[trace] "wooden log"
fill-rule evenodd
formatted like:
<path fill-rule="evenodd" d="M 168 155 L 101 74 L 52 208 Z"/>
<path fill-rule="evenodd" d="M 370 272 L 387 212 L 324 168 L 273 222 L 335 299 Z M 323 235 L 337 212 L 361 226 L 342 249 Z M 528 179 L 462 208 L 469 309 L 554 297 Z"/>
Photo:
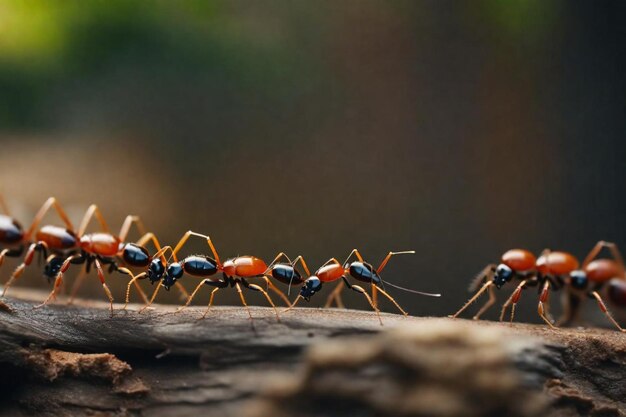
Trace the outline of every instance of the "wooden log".
<path fill-rule="evenodd" d="M 472 410 L 475 415 L 492 415 L 493 410 L 507 410 L 514 405 L 523 415 L 530 398 L 538 405 L 527 409 L 533 413 L 545 406 L 544 416 L 623 415 L 626 404 L 626 335 L 610 330 L 590 329 L 568 329 L 553 331 L 544 326 L 415 317 L 382 314 L 384 326 L 380 325 L 374 313 L 366 311 L 298 308 L 282 315 L 279 323 L 271 308 L 251 307 L 252 322 L 243 307 L 217 307 L 204 319 L 198 320 L 205 308 L 193 307 L 174 315 L 176 306 L 159 305 L 139 315 L 137 304 L 111 315 L 105 302 L 79 300 L 71 306 L 60 303 L 37 309 L 32 307 L 45 297 L 41 292 L 17 289 L 0 306 L 0 369 L 1 415 L 116 415 L 183 416 L 210 415 L 231 416 L 272 414 L 289 416 L 348 415 L 424 415 L 424 408 L 408 407 L 411 398 L 426 398 L 422 404 L 434 398 L 464 398 L 471 393 L 473 404 L 488 404 Z M 389 403 L 375 396 L 378 389 L 394 387 L 404 375 L 417 390 Z M 491 376 L 499 390 L 480 394 L 472 389 L 484 375 Z M 487 359 L 479 352 L 493 352 L 489 357 L 501 358 L 483 368 L 472 365 Z M 439 412 L 434 404 L 427 415 L 458 415 L 452 407 Z M 436 383 L 443 388 L 424 397 L 424 387 Z M 425 364 L 443 363 L 440 374 Z M 454 380 L 468 381 L 467 385 L 449 383 Z M 468 375 L 479 375 L 474 384 Z M 355 369 L 370 370 L 362 376 Z M 402 410 L 394 408 L 396 404 L 405 404 Z"/>

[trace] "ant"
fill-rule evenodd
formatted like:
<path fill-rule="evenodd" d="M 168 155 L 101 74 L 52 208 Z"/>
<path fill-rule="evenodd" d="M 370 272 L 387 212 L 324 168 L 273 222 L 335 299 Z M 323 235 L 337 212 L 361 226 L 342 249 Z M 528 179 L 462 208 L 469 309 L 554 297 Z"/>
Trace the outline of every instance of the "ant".
<path fill-rule="evenodd" d="M 538 314 L 550 328 L 556 329 L 549 317 L 548 308 L 549 293 L 551 289 L 558 290 L 568 284 L 570 274 L 579 268 L 579 261 L 568 252 L 544 250 L 538 259 L 530 251 L 522 249 L 512 249 L 503 254 L 499 265 L 489 264 L 477 275 L 470 286 L 470 291 L 475 291 L 482 282 L 482 286 L 475 295 L 466 302 L 461 309 L 450 317 L 456 318 L 485 291 L 489 289 L 489 299 L 473 318 L 476 320 L 495 303 L 496 299 L 493 287 L 500 289 L 506 284 L 514 280 L 521 280 L 502 308 L 500 319 L 502 321 L 508 307 L 511 306 L 511 313 L 510 322 L 514 319 L 515 309 L 523 290 L 529 287 L 538 286 L 539 291 Z"/>
<path fill-rule="evenodd" d="M 83 218 L 77 234 L 73 234 L 73 240 L 66 245 L 74 250 L 67 256 L 50 258 L 46 266 L 49 270 L 56 273 L 53 289 L 43 303 L 36 307 L 42 307 L 55 298 L 59 289 L 63 282 L 64 275 L 72 264 L 85 264 L 85 269 L 87 273 L 93 263 L 95 265 L 99 279 L 106 295 L 109 300 L 111 313 L 113 309 L 113 297 L 106 283 L 104 274 L 103 265 L 109 265 L 109 272 L 117 271 L 127 275 L 134 276 L 127 268 L 118 266 L 118 260 L 131 267 L 147 267 L 153 260 L 143 245 L 151 240 L 159 251 L 160 245 L 154 233 L 144 233 L 144 228 L 140 218 L 132 215 L 127 216 L 117 236 L 112 234 L 97 205 L 93 204 L 88 209 Z M 133 223 L 136 224 L 138 228 L 144 235 L 137 243 L 124 243 Z M 88 226 L 95 216 L 100 226 L 101 232 L 85 233 Z M 82 276 L 76 283 L 73 290 L 74 295 L 82 282 Z M 137 285 L 138 290 L 147 303 L 147 298 L 139 286 Z"/>
<path fill-rule="evenodd" d="M 607 293 L 610 300 L 616 305 L 622 307 L 626 306 L 626 272 L 622 255 L 614 243 L 603 241 L 599 241 L 592 249 L 583 262 L 582 268 L 571 272 L 568 290 L 565 298 L 564 313 L 558 324 L 567 324 L 576 317 L 585 296 L 596 300 L 600 309 L 617 329 L 622 332 L 626 332 L 616 321 L 606 307 L 599 292 L 608 284 Z M 603 248 L 609 249 L 613 259 L 597 258 Z"/>
<path fill-rule="evenodd" d="M 139 279 L 147 278 L 153 283 L 160 282 L 147 305 L 142 308 L 140 312 L 144 310 L 152 304 L 161 287 L 167 290 L 179 280 L 185 273 L 189 275 L 204 278 L 196 287 L 183 306 L 176 310 L 177 313 L 186 308 L 203 285 L 215 287 L 211 292 L 209 304 L 202 318 L 206 317 L 212 305 L 215 293 L 221 289 L 229 287 L 235 288 L 251 320 L 252 315 L 242 291 L 242 286 L 248 289 L 262 293 L 274 310 L 278 321 L 281 321 L 276 307 L 270 296 L 261 286 L 248 282 L 248 278 L 260 278 L 264 279 L 268 287 L 275 292 L 289 305 L 289 300 L 269 279 L 265 274 L 268 268 L 262 259 L 252 256 L 238 256 L 222 263 L 210 237 L 189 230 L 183 236 L 172 251 L 171 256 L 175 261 L 171 264 L 163 263 L 161 259 L 156 259 L 151 262 L 148 271 L 134 277 L 128 285 L 126 302 L 128 303 L 131 283 Z M 191 236 L 199 237 L 205 239 L 214 257 L 214 259 L 206 255 L 190 255 L 179 261 L 176 255 Z M 222 279 L 215 280 L 208 278 L 220 272 L 222 273 Z"/>
<path fill-rule="evenodd" d="M 311 276 L 310 271 L 302 255 L 300 255 L 292 261 L 285 253 L 281 252 L 276 257 L 270 264 L 265 272 L 270 274 L 275 279 L 278 281 L 289 285 L 288 295 L 290 295 L 292 285 L 296 285 L 303 284 L 306 279 L 294 266 L 299 262 L 300 262 L 305 272 L 307 278 Z M 289 263 L 281 263 L 277 262 L 282 258 L 285 258 Z M 291 306 L 290 301 L 287 305 Z"/>
<path fill-rule="evenodd" d="M 397 286 L 382 279 L 380 274 L 392 256 L 404 254 L 414 254 L 416 251 L 389 252 L 376 270 L 372 265 L 364 261 L 358 250 L 354 249 L 342 264 L 337 259 L 332 258 L 322 265 L 314 274 L 303 281 L 300 293 L 288 310 L 292 309 L 301 298 L 307 301 L 317 292 L 321 290 L 323 283 L 335 281 L 341 279 L 343 280 L 328 298 L 338 297 L 344 286 L 363 295 L 377 315 L 382 326 L 382 321 L 377 303 L 377 293 L 379 292 L 392 302 L 405 316 L 409 314 L 380 286 L 388 285 L 406 291 L 427 296 L 440 297 L 440 294 L 425 293 Z M 371 298 L 365 289 L 360 286 L 351 284 L 348 280 L 347 275 L 361 282 L 370 283 L 372 290 Z M 287 265 L 282 265 L 276 274 L 288 276 L 289 269 Z M 347 263 L 355 255 L 358 261 Z"/>
<path fill-rule="evenodd" d="M 48 198 L 37 212 L 30 227 L 25 232 L 19 222 L 10 216 L 4 201 L 0 195 L 0 204 L 5 214 L 0 216 L 0 242 L 11 246 L 0 251 L 0 267 L 6 257 L 19 257 L 24 253 L 25 245 L 29 244 L 28 248 L 22 262 L 15 270 L 5 285 L 1 296 L 3 297 L 14 281 L 18 279 L 32 262 L 36 252 L 46 259 L 48 251 L 53 252 L 54 256 L 60 256 L 75 246 L 76 238 L 72 224 L 62 207 L 55 197 Z M 52 225 L 45 225 L 39 228 L 40 223 L 51 208 L 55 210 L 65 225 L 66 228 Z M 50 268 L 46 267 L 43 274 L 50 280 L 53 276 Z M 30 240 L 35 233 L 35 242 Z"/>

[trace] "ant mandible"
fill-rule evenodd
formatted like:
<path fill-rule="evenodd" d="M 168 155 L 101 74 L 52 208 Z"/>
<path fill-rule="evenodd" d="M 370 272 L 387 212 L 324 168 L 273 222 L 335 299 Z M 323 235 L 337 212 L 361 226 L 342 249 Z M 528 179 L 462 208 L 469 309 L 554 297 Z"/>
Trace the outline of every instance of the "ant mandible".
<path fill-rule="evenodd" d="M 157 248 L 161 247 L 154 233 L 147 233 L 136 243 L 126 243 L 125 241 L 132 225 L 136 224 L 143 234 L 144 230 L 140 217 L 131 215 L 127 216 L 117 236 L 112 234 L 97 205 L 93 204 L 88 209 L 84 216 L 74 243 L 76 251 L 65 258 L 62 263 L 57 259 L 50 260 L 55 264 L 49 267 L 57 271 L 53 288 L 44 302 L 36 307 L 42 307 L 55 298 L 59 289 L 63 282 L 63 276 L 72 264 L 86 264 L 87 271 L 92 263 L 95 265 L 100 282 L 113 310 L 113 297 L 106 283 L 103 265 L 110 265 L 109 272 L 118 271 L 127 275 L 133 276 L 132 272 L 126 268 L 117 266 L 117 260 L 121 259 L 124 264 L 133 267 L 147 267 L 153 259 L 142 245 L 151 240 Z M 85 233 L 89 224 L 95 216 L 101 228 L 101 232 Z M 138 290 L 147 303 L 147 298 L 139 286 L 137 285 Z M 82 279 L 77 281 L 73 293 L 77 291 Z"/>
<path fill-rule="evenodd" d="M 622 255 L 616 245 L 611 242 L 599 241 L 592 249 L 583 262 L 581 269 L 572 271 L 570 277 L 567 296 L 563 314 L 558 324 L 567 324 L 575 318 L 581 306 L 581 302 L 585 295 L 596 300 L 600 309 L 617 329 L 622 332 L 626 332 L 617 322 L 607 308 L 599 292 L 608 284 L 607 291 L 608 297 L 616 306 L 626 307 L 626 271 Z M 609 249 L 613 259 L 597 258 L 603 248 Z"/>
<path fill-rule="evenodd" d="M 344 280 L 335 288 L 330 297 L 338 297 L 344 286 L 363 295 L 377 315 L 381 326 L 382 321 L 377 303 L 377 293 L 379 292 L 392 302 L 405 316 L 409 314 L 380 286 L 388 285 L 392 287 L 417 294 L 435 297 L 440 297 L 440 294 L 427 293 L 405 288 L 389 283 L 381 278 L 380 274 L 392 256 L 404 254 L 414 254 L 416 251 L 389 252 L 376 270 L 372 265 L 364 261 L 358 250 L 354 249 L 342 264 L 337 259 L 332 258 L 321 266 L 315 273 L 304 281 L 298 296 L 288 310 L 294 307 L 300 299 L 310 300 L 313 295 L 321 290 L 323 283 L 332 282 L 340 279 Z M 348 280 L 347 275 L 361 282 L 370 283 L 372 290 L 372 297 L 368 295 L 367 291 L 360 286 L 351 284 Z M 355 255 L 358 261 L 347 263 Z"/>
<path fill-rule="evenodd" d="M 499 265 L 489 264 L 479 273 L 470 286 L 470 291 L 475 291 L 481 283 L 483 284 L 476 294 L 469 300 L 451 317 L 456 318 L 485 291 L 489 289 L 489 299 L 473 318 L 476 320 L 495 303 L 496 298 L 493 287 L 500 288 L 514 280 L 520 281 L 511 295 L 503 305 L 499 321 L 503 321 L 507 308 L 511 305 L 511 315 L 510 322 L 514 319 L 515 309 L 523 290 L 529 287 L 539 286 L 540 292 L 537 312 L 542 319 L 552 329 L 556 328 L 550 319 L 548 311 L 549 293 L 551 289 L 557 290 L 566 285 L 570 273 L 579 267 L 579 261 L 568 252 L 544 250 L 538 259 L 530 251 L 522 249 L 512 249 L 503 254 Z"/>
<path fill-rule="evenodd" d="M 212 305 L 216 292 L 229 286 L 235 288 L 251 320 L 252 315 L 242 291 L 242 286 L 248 289 L 262 293 L 274 310 L 278 321 L 280 318 L 276 306 L 267 292 L 258 285 L 248 282 L 248 278 L 260 278 L 264 279 L 268 287 L 280 296 L 289 305 L 289 299 L 264 275 L 268 268 L 262 259 L 252 256 L 238 256 L 222 263 L 210 237 L 189 230 L 183 236 L 172 251 L 173 263 L 165 264 L 158 259 L 151 262 L 148 272 L 136 276 L 132 281 L 148 277 L 152 283 L 162 281 L 155 290 L 148 304 L 139 311 L 141 312 L 152 304 L 162 285 L 167 290 L 179 280 L 185 273 L 189 275 L 204 278 L 196 287 L 183 306 L 176 310 L 177 313 L 186 308 L 191 302 L 202 286 L 206 285 L 215 287 L 211 292 L 209 304 L 202 318 L 206 317 Z M 206 241 L 214 257 L 214 259 L 206 255 L 190 255 L 179 261 L 177 257 L 178 253 L 191 236 L 200 237 Z M 208 278 L 222 271 L 222 279 L 216 280 Z M 130 289 L 130 281 L 127 291 L 127 302 Z"/>

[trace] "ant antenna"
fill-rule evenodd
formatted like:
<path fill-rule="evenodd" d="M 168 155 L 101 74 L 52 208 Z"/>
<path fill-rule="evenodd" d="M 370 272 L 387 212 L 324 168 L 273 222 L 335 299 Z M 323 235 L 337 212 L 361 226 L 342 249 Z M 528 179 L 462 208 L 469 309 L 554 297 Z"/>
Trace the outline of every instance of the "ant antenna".
<path fill-rule="evenodd" d="M 441 297 L 441 294 L 437 293 L 438 294 L 418 291 L 416 290 L 410 289 L 396 285 L 384 280 L 382 280 L 382 282 L 390 286 L 400 290 L 408 292 L 426 296 L 433 297 Z"/>

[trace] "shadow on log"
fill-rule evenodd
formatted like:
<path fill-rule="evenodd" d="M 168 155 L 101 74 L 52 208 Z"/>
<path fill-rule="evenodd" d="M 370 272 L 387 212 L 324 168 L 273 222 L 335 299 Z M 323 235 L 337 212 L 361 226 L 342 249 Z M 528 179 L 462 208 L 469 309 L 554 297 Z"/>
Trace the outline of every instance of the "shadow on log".
<path fill-rule="evenodd" d="M 543 326 L 400 316 L 383 313 L 384 327 L 379 325 L 375 314 L 367 311 L 299 309 L 281 315 L 279 323 L 270 308 L 252 307 L 253 322 L 242 307 L 217 307 L 203 320 L 197 320 L 204 309 L 199 306 L 174 315 L 175 306 L 159 306 L 138 315 L 136 306 L 110 315 L 105 302 L 81 301 L 72 307 L 59 304 L 33 310 L 44 294 L 35 291 L 15 290 L 16 298 L 6 298 L 0 309 L 1 414 L 13 416 L 40 415 L 69 416 L 105 415 L 136 416 L 335 416 L 624 416 L 626 404 L 626 335 L 609 330 L 587 329 L 550 330 Z"/>

